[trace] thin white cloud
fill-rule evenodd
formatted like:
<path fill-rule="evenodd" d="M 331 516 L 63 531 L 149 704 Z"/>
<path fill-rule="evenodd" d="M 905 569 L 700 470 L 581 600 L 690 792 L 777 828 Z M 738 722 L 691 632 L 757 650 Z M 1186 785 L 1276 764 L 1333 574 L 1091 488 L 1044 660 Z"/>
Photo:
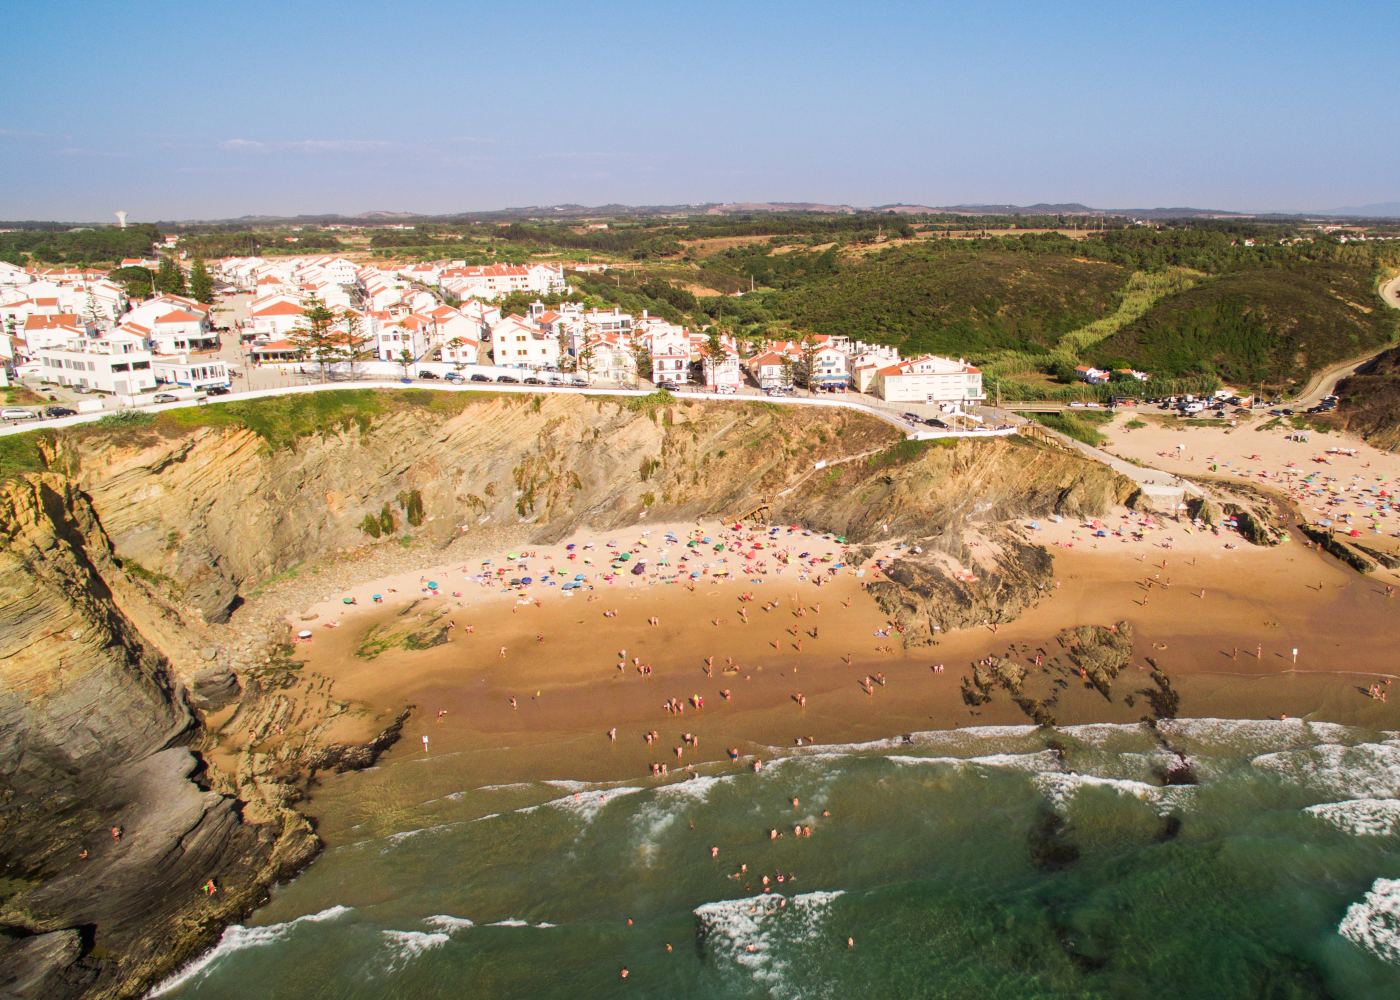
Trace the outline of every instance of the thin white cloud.
<path fill-rule="evenodd" d="M 233 138 L 219 141 L 218 146 L 223 151 L 260 153 L 285 151 L 303 153 L 354 153 L 378 151 L 394 147 L 397 143 L 385 140 L 337 139 L 272 140 L 269 141 Z"/>

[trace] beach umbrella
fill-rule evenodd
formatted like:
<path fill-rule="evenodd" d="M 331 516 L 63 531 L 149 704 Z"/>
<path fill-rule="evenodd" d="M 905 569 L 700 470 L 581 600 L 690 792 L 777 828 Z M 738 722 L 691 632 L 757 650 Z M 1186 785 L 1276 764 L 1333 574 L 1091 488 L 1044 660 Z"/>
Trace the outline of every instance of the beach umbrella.
<path fill-rule="evenodd" d="M 524 577 L 519 581 L 523 585 L 529 585 L 533 583 L 533 578 L 529 577 Z"/>
<path fill-rule="evenodd" d="M 302 630 L 298 632 L 298 638 L 305 640 L 313 638 L 313 633 L 309 630 Z"/>
<path fill-rule="evenodd" d="M 576 543 L 570 543 L 566 545 L 566 551 L 573 551 L 576 547 Z"/>
<path fill-rule="evenodd" d="M 578 581 L 582 581 L 586 579 L 586 575 L 582 573 L 578 573 L 574 575 L 574 580 Z"/>
<path fill-rule="evenodd" d="M 381 594 L 376 593 L 372 595 L 372 600 L 375 602 L 381 602 L 383 598 Z"/>
<path fill-rule="evenodd" d="M 434 591 L 438 589 L 438 584 L 434 581 L 429 581 L 427 584 L 427 588 Z"/>
<path fill-rule="evenodd" d="M 618 557 L 619 561 L 625 562 L 629 560 L 631 557 L 630 553 L 623 552 Z"/>
<path fill-rule="evenodd" d="M 342 599 L 342 603 L 348 605 L 354 604 L 354 597 L 346 597 Z"/>
<path fill-rule="evenodd" d="M 507 554 L 507 558 L 510 560 L 515 560 L 519 557 L 517 553 L 512 552 Z"/>

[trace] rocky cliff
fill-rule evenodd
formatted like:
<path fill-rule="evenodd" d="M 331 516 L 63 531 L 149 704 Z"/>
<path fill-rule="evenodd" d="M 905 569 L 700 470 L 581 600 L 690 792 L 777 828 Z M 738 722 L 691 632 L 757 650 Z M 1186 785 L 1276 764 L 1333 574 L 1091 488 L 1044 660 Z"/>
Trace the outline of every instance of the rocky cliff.
<path fill-rule="evenodd" d="M 408 393 L 375 398 L 373 410 L 318 421 L 268 400 L 295 436 L 277 431 L 258 403 L 186 412 L 143 425 L 77 430 L 37 441 L 41 469 L 8 480 L 0 491 L 0 989 L 24 996 L 128 996 L 146 988 L 313 855 L 317 838 L 294 807 L 319 769 L 363 766 L 395 738 L 404 716 L 382 719 L 349 745 L 335 722 L 348 713 L 329 680 L 292 669 L 276 652 L 276 625 L 290 608 L 259 593 L 291 574 L 354 573 L 459 553 L 561 537 L 579 527 L 761 512 L 842 532 L 854 542 L 899 536 L 920 539 L 926 556 L 894 570 L 881 598 L 946 627 L 1031 601 L 1049 562 L 1044 551 L 1000 534 L 1005 519 L 1053 512 L 1096 513 L 1127 496 L 1127 484 L 1101 467 L 1068 453 L 1006 439 L 913 445 L 877 419 L 845 410 L 808 411 L 762 404 L 469 395 L 426 406 Z M 254 734 L 236 756 L 220 754 L 220 730 Z M 962 578 L 975 563 L 981 582 Z M 220 892 L 199 892 L 212 877 Z"/>

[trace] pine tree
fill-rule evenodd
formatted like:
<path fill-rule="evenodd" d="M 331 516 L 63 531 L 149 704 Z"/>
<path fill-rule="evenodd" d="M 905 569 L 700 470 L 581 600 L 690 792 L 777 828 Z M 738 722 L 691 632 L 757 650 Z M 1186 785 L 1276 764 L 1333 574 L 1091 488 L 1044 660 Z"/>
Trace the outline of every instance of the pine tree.
<path fill-rule="evenodd" d="M 191 267 L 189 281 L 190 295 L 201 303 L 210 305 L 213 301 L 213 282 L 201 257 L 196 257 Z"/>
<path fill-rule="evenodd" d="M 161 259 L 155 280 L 155 287 L 157 291 L 168 294 L 185 295 L 186 291 L 185 279 L 182 271 L 172 255 L 166 255 Z"/>
<path fill-rule="evenodd" d="M 335 315 L 319 299 L 309 298 L 305 305 L 304 316 L 305 325 L 290 332 L 288 338 L 301 359 L 311 361 L 319 366 L 321 379 L 325 382 L 327 366 L 340 359 L 341 351 L 340 338 L 334 334 L 331 328 Z"/>

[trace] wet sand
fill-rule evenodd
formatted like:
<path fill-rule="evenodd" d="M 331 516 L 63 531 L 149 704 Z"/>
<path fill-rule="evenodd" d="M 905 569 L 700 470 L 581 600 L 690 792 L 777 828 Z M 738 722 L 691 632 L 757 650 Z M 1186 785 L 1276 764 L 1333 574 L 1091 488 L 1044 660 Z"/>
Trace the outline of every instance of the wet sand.
<path fill-rule="evenodd" d="M 1125 705 L 1123 694 L 1147 686 L 1149 656 L 1171 676 L 1185 717 L 1261 718 L 1287 715 L 1394 728 L 1400 723 L 1400 707 L 1367 698 L 1367 685 L 1394 675 L 1400 618 L 1382 586 L 1295 542 L 1268 549 L 1170 524 L 1132 537 L 1095 538 L 1089 529 L 1067 521 L 1026 533 L 1055 552 L 1057 587 L 1013 624 L 948 633 L 936 646 L 904 650 L 898 636 L 877 637 L 888 620 L 849 568 L 821 587 L 795 578 L 663 585 L 601 587 L 565 598 L 557 589 L 539 594 L 539 606 L 493 591 L 425 599 L 415 575 L 385 604 L 339 608 L 338 629 L 319 629 L 297 652 L 309 666 L 335 679 L 336 696 L 368 706 L 354 721 L 372 729 L 411 703 L 417 709 L 385 763 L 421 758 L 440 766 L 416 771 L 422 795 L 456 790 L 468 773 L 480 782 L 552 778 L 652 780 L 651 763 L 666 763 L 671 780 L 688 764 L 728 760 L 728 748 L 739 751 L 739 766 L 798 739 L 842 743 L 890 737 L 909 731 L 993 724 L 1026 724 L 1026 716 L 1005 696 L 975 710 L 964 703 L 958 685 L 973 661 L 991 654 L 1029 658 L 1022 646 L 1059 653 L 1052 637 L 1067 626 L 1129 621 L 1134 629 L 1134 660 L 1107 699 L 1086 684 L 1064 690 L 1054 713 L 1061 724 L 1139 721 L 1147 711 L 1142 701 Z M 354 651 L 371 626 L 394 623 L 411 602 L 448 609 L 455 625 L 444 645 L 417 651 L 391 649 L 369 661 Z M 334 843 L 339 826 L 334 805 L 354 775 L 328 779 L 326 837 Z M 1126 513 L 1105 520 L 1105 527 L 1134 526 L 1140 518 Z M 879 672 L 886 678 L 867 692 L 861 681 Z M 684 715 L 665 711 L 668 698 L 685 705 Z"/>

